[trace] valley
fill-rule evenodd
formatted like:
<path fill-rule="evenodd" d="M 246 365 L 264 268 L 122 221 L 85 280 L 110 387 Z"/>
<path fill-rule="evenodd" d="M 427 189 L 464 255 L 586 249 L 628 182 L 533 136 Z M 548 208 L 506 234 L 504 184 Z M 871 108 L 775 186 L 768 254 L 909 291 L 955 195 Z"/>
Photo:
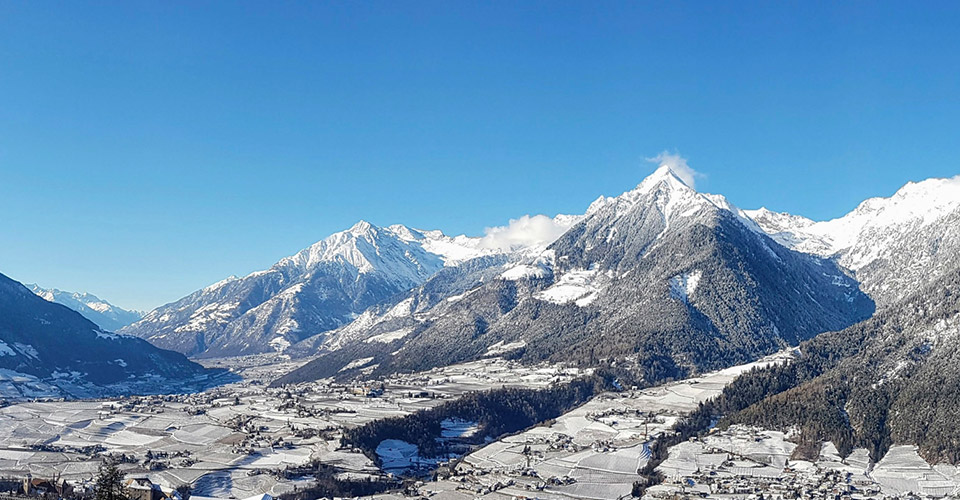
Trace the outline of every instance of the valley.
<path fill-rule="evenodd" d="M 960 500 L 960 92 L 960 2 L 421 1 L 297 2 L 43 1 L 5 0 L 0 9 L 0 500 Z"/>
<path fill-rule="evenodd" d="M 492 246 L 488 240 L 360 222 L 260 271 L 223 280 L 151 312 L 113 334 L 64 306 L 77 297 L 99 304 L 87 294 L 54 295 L 3 277 L 0 304 L 6 307 L 0 338 L 0 476 L 58 478 L 88 490 L 101 462 L 116 463 L 126 477 L 144 477 L 166 492 L 188 484 L 196 497 L 245 498 L 264 494 L 306 500 L 328 495 L 451 498 L 738 498 L 763 493 L 782 498 L 874 498 L 915 494 L 937 499 L 960 489 L 951 427 L 942 416 L 956 409 L 952 398 L 929 402 L 926 394 L 951 392 L 958 378 L 947 368 L 955 353 L 960 271 L 952 262 L 960 247 L 952 222 L 960 211 L 954 183 L 936 179 L 908 185 L 890 199 L 870 199 L 840 222 L 820 223 L 764 210 L 744 212 L 719 195 L 699 193 L 664 165 L 633 189 L 595 201 L 583 215 L 543 218 L 558 235 L 516 246 Z M 90 347 L 67 353 L 56 342 L 65 331 Z M 859 237 L 837 237 L 837 228 L 857 228 Z M 917 415 L 934 413 L 935 426 L 926 426 Z"/>
<path fill-rule="evenodd" d="M 0 408 L 0 476 L 58 477 L 83 484 L 93 478 L 103 457 L 119 458 L 125 474 L 145 474 L 168 490 L 182 484 L 192 484 L 196 495 L 243 498 L 261 493 L 280 494 L 310 483 L 309 473 L 285 479 L 284 472 L 318 461 L 359 477 L 380 476 L 377 466 L 359 451 L 339 448 L 341 429 L 430 408 L 468 392 L 511 386 L 535 388 L 568 381 L 583 372 L 556 366 L 521 366 L 514 362 L 492 359 L 388 379 L 375 384 L 318 382 L 290 388 L 265 389 L 277 369 L 296 365 L 274 355 L 206 361 L 207 365 L 229 369 L 244 380 L 196 394 L 131 397 L 116 399 L 16 403 Z"/>
<path fill-rule="evenodd" d="M 526 366 L 496 358 L 387 379 L 382 388 L 365 383 L 343 385 L 327 381 L 274 389 L 263 388 L 278 365 L 287 368 L 300 364 L 270 355 L 214 360 L 205 363 L 241 374 L 243 381 L 192 395 L 135 397 L 103 400 L 17 403 L 0 409 L 0 476 L 58 477 L 85 485 L 96 472 L 100 459 L 117 457 L 127 475 L 145 476 L 165 489 L 192 483 L 195 496 L 243 498 L 263 493 L 278 496 L 312 486 L 311 462 L 334 468 L 339 478 L 389 480 L 389 474 L 441 468 L 438 480 L 415 483 L 412 491 L 421 496 L 453 499 L 534 497 L 599 499 L 629 497 L 652 455 L 652 444 L 672 434 L 676 424 L 743 374 L 759 368 L 793 362 L 798 353 L 790 349 L 760 361 L 646 389 L 602 394 L 548 423 L 489 443 L 452 462 L 421 457 L 402 442 L 385 444 L 380 451 L 382 468 L 358 450 L 340 446 L 341 431 L 380 419 L 408 415 L 455 399 L 467 392 L 510 386 L 536 388 L 570 381 L 584 372 L 552 365 Z M 940 498 L 960 487 L 960 470 L 951 465 L 928 465 L 911 446 L 895 446 L 876 464 L 865 449 L 857 449 L 843 459 L 831 442 L 824 443 L 816 460 L 796 458 L 797 436 L 750 426 L 736 425 L 670 446 L 666 458 L 655 467 L 664 480 L 646 489 L 644 498 L 705 495 L 721 498 L 760 493 L 828 499 L 839 493 L 859 499 L 919 492 L 930 498 Z M 471 422 L 452 423 L 443 436 L 453 437 L 472 432 Z M 409 496 L 389 493 L 370 498 L 397 499 Z"/>

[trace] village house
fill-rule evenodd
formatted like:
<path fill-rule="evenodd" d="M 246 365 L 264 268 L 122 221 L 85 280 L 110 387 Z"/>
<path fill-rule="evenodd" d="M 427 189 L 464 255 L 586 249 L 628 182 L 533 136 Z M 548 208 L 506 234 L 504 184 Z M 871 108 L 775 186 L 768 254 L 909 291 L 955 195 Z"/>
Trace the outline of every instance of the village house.
<path fill-rule="evenodd" d="M 22 485 L 21 492 L 25 495 L 31 496 L 35 495 L 56 494 L 61 497 L 67 496 L 72 493 L 72 488 L 65 480 L 53 479 L 51 480 L 36 478 L 29 474 L 24 479 Z"/>
<path fill-rule="evenodd" d="M 148 477 L 130 477 L 124 480 L 124 489 L 127 497 L 131 500 L 169 500 L 170 496 L 163 492 L 160 486 L 153 483 Z"/>

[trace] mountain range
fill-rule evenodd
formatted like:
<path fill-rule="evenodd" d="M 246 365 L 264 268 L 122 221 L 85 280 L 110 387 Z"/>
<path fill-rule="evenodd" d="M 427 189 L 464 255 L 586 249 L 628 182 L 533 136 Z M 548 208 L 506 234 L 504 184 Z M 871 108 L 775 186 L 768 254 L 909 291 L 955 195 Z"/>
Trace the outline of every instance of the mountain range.
<path fill-rule="evenodd" d="M 43 288 L 36 284 L 25 285 L 33 292 L 46 300 L 63 305 L 78 312 L 83 316 L 96 324 L 105 331 L 114 331 L 140 320 L 145 313 L 139 311 L 122 309 L 92 294 L 83 292 L 68 292 L 52 288 L 48 289 Z"/>
<path fill-rule="evenodd" d="M 488 245 L 483 238 L 449 237 L 438 231 L 423 231 L 400 225 L 381 227 L 362 221 L 345 231 L 336 233 L 287 258 L 282 259 L 267 270 L 255 272 L 241 278 L 232 277 L 204 288 L 180 300 L 153 310 L 137 322 L 122 329 L 122 333 L 142 337 L 157 345 L 197 357 L 220 357 L 284 351 L 291 345 L 351 323 L 366 310 L 422 284 L 442 270 L 479 257 L 499 255 L 514 249 Z M 567 224 L 566 218 L 558 215 L 557 224 Z"/>
<path fill-rule="evenodd" d="M 107 332 L 69 307 L 45 300 L 20 283 L 0 274 L 0 395 L 1 399 L 18 399 L 42 397 L 97 397 L 137 393 L 165 393 L 199 389 L 230 378 L 218 370 L 207 370 L 178 353 L 160 349 L 141 339 Z"/>
<path fill-rule="evenodd" d="M 483 238 L 453 237 L 398 225 L 381 227 L 362 221 L 270 266 L 242 278 L 231 277 L 153 311 L 120 331 L 197 358 L 280 352 L 289 356 L 318 358 L 276 382 L 297 382 L 332 376 L 376 375 L 422 369 L 490 356 L 504 356 L 532 362 L 542 360 L 593 363 L 611 359 L 631 359 L 653 378 L 675 377 L 746 361 L 803 341 L 825 331 L 839 331 L 871 316 L 875 308 L 894 304 L 953 267 L 960 249 L 958 181 L 937 178 L 907 185 L 889 198 L 870 198 L 842 218 L 821 222 L 765 209 L 741 210 L 719 195 L 698 193 L 664 165 L 633 189 L 615 197 L 600 197 L 580 216 L 557 216 L 564 229 L 556 239 L 506 248 L 485 243 Z"/>
<path fill-rule="evenodd" d="M 581 214 L 536 219 L 552 228 L 543 236 L 521 223 L 516 231 L 493 230 L 485 237 L 454 236 L 400 225 L 381 227 L 362 221 L 275 263 L 265 270 L 223 280 L 143 315 L 116 307 L 92 295 L 27 287 L 0 275 L 0 395 L 7 397 L 83 397 L 201 387 L 224 380 L 225 374 L 206 370 L 184 357 L 210 358 L 275 352 L 311 361 L 274 381 L 275 386 L 332 377 L 370 377 L 425 369 L 488 357 L 594 365 L 614 363 L 634 367 L 649 383 L 749 361 L 798 343 L 803 354 L 790 383 L 766 384 L 780 388 L 737 409 L 728 420 L 784 427 L 801 423 L 810 439 L 828 438 L 881 451 L 891 442 L 916 442 L 929 457 L 960 458 L 958 447 L 936 445 L 954 439 L 950 429 L 926 425 L 906 413 L 934 422 L 956 409 L 923 396 L 960 389 L 952 374 L 960 257 L 960 178 L 910 182 L 888 198 L 869 198 L 844 217 L 822 222 L 765 209 L 741 210 L 719 195 L 699 193 L 664 165 L 623 195 L 599 198 Z M 797 400 L 818 411 L 795 419 Z M 743 378 L 784 377 L 775 367 Z M 863 420 L 873 414 L 884 416 L 883 422 Z M 816 396 L 828 389 L 834 400 Z M 940 372 L 949 373 L 938 387 Z"/>
<path fill-rule="evenodd" d="M 863 202 L 854 210 L 842 217 L 833 220 L 816 222 L 803 217 L 761 209 L 746 213 L 781 244 L 796 250 L 833 259 L 851 272 L 875 301 L 882 305 L 895 303 L 928 284 L 960 264 L 960 176 L 950 179 L 933 179 L 908 183 L 889 198 L 872 198 Z"/>
<path fill-rule="evenodd" d="M 280 384 L 361 373 L 375 376 L 400 371 L 414 371 L 494 355 L 505 355 L 525 361 L 573 361 L 594 364 L 604 359 L 632 358 L 653 379 L 673 377 L 751 360 L 826 331 L 843 328 L 872 315 L 874 304 L 835 262 L 788 249 L 765 234 L 751 219 L 721 196 L 700 194 L 663 166 L 634 189 L 614 198 L 598 198 L 577 223 L 542 251 L 516 254 L 493 273 L 481 266 L 471 288 L 455 287 L 445 300 L 422 301 L 426 288 L 415 289 L 392 307 L 365 319 L 362 327 L 349 326 L 329 337 L 335 339 L 320 357 L 276 382 Z M 348 332 L 352 338 L 345 342 L 339 338 Z"/>
<path fill-rule="evenodd" d="M 842 218 L 821 222 L 763 209 L 747 212 L 765 231 L 787 246 L 836 261 L 850 271 L 880 306 L 875 316 L 842 330 L 826 332 L 800 344 L 793 361 L 746 373 L 731 384 L 708 410 L 713 416 L 725 415 L 719 425 L 746 424 L 790 433 L 799 445 L 792 458 L 816 460 L 824 442 L 832 442 L 844 457 L 855 448 L 867 448 L 873 461 L 879 461 L 893 445 L 914 445 L 929 463 L 960 461 L 960 432 L 955 424 L 960 391 L 960 261 L 960 177 L 908 183 L 889 198 L 870 198 Z"/>

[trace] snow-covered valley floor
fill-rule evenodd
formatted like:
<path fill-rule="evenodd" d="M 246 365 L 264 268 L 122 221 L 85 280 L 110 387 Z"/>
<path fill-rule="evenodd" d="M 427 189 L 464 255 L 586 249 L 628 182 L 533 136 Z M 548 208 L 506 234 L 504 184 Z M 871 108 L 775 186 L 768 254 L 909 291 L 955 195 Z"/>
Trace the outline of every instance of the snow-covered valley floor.
<path fill-rule="evenodd" d="M 526 367 L 496 358 L 386 379 L 382 388 L 366 384 L 340 385 L 326 381 L 282 389 L 266 388 L 270 380 L 298 365 L 275 355 L 204 361 L 210 366 L 230 369 L 243 377 L 243 381 L 196 394 L 121 398 L 107 400 L 24 402 L 0 408 L 0 477 L 21 477 L 29 473 L 42 479 L 57 476 L 73 481 L 89 480 L 96 472 L 102 456 L 108 454 L 122 459 L 124 472 L 148 474 L 154 482 L 169 488 L 192 482 L 196 495 L 245 498 L 260 493 L 280 494 L 308 480 L 284 479 L 279 472 L 317 460 L 362 475 L 378 472 L 371 460 L 356 450 L 339 449 L 340 429 L 377 419 L 403 415 L 443 403 L 466 392 L 507 386 L 544 387 L 554 382 L 570 380 L 582 372 L 554 367 Z"/>
<path fill-rule="evenodd" d="M 511 386 L 541 387 L 581 375 L 577 370 L 546 366 L 526 367 L 496 358 L 397 377 L 375 385 L 339 385 L 326 381 L 281 389 L 267 389 L 269 380 L 296 364 L 276 357 L 255 357 L 243 359 L 213 360 L 207 364 L 228 368 L 243 376 L 244 381 L 188 396 L 161 396 L 91 401 L 19 403 L 0 408 L 0 476 L 58 476 L 78 482 L 93 477 L 103 453 L 124 458 L 123 470 L 146 474 L 166 488 L 192 482 L 197 495 L 242 498 L 262 493 L 279 494 L 310 483 L 309 478 L 280 473 L 315 460 L 339 467 L 354 477 L 380 474 L 372 461 L 356 450 L 338 448 L 341 429 L 435 406 L 469 391 Z M 640 470 L 650 458 L 650 445 L 684 415 L 717 394 L 738 375 L 755 366 L 786 361 L 792 354 L 786 351 L 757 362 L 643 390 L 604 394 L 548 423 L 493 442 L 464 456 L 445 479 L 420 483 L 419 494 L 440 499 L 575 498 L 604 499 L 628 496 Z M 782 433 L 752 428 L 736 427 L 672 447 L 667 458 L 658 468 L 666 480 L 646 491 L 646 498 L 699 497 L 746 498 L 761 492 L 787 498 L 791 491 L 805 491 L 808 498 L 901 496 L 909 492 L 936 498 L 960 491 L 960 471 L 952 466 L 926 464 L 912 447 L 896 446 L 878 464 L 871 464 L 864 449 L 841 460 L 832 444 L 825 443 L 816 463 L 789 459 L 796 446 Z M 383 458 L 399 464 L 420 459 L 401 442 L 382 444 Z M 471 421 L 445 421 L 443 438 L 454 438 L 477 430 Z M 374 498 L 402 498 L 389 494 Z"/>
<path fill-rule="evenodd" d="M 644 390 L 601 395 L 550 423 L 492 443 L 464 457 L 449 478 L 423 484 L 417 489 L 425 497 L 448 500 L 536 498 L 545 499 L 609 499 L 630 497 L 633 483 L 641 478 L 636 472 L 649 461 L 651 443 L 669 429 L 680 417 L 696 409 L 698 404 L 716 396 L 737 376 L 756 366 L 787 361 L 793 353 L 783 352 L 760 361 Z M 697 498 L 752 499 L 763 493 L 765 498 L 900 498 L 915 493 L 931 499 L 959 493 L 960 472 L 956 466 L 927 464 L 918 456 L 915 446 L 895 446 L 879 463 L 871 464 L 866 450 L 858 449 L 842 460 L 833 444 L 825 443 L 816 463 L 788 459 L 796 446 L 781 432 L 735 426 L 670 448 L 668 458 L 656 469 L 664 475 L 664 482 L 647 490 L 644 498 Z M 383 500 L 403 497 L 389 494 L 372 497 Z"/>

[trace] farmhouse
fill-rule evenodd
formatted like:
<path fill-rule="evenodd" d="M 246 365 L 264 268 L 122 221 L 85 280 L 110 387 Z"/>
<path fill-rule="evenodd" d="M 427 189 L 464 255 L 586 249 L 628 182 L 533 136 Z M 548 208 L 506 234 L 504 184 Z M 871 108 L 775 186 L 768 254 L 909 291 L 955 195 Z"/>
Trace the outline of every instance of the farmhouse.
<path fill-rule="evenodd" d="M 56 494 L 62 497 L 68 495 L 72 492 L 72 488 L 65 480 L 61 481 L 56 479 L 50 480 L 35 478 L 28 474 L 23 481 L 22 488 L 22 493 L 30 496 L 35 495 Z"/>
<path fill-rule="evenodd" d="M 167 500 L 170 498 L 167 494 L 163 492 L 159 485 L 155 484 L 146 477 L 131 477 L 124 480 L 124 487 L 127 497 L 131 500 Z"/>

